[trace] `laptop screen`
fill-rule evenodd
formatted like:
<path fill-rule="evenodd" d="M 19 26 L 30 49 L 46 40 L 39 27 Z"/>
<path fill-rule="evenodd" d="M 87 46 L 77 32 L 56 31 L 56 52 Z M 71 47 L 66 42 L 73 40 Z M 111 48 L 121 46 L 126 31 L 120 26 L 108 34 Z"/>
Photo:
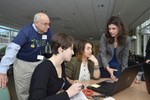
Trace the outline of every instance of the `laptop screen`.
<path fill-rule="evenodd" d="M 119 81 L 112 83 L 114 82 L 108 82 L 108 80 L 106 81 L 100 82 L 95 84 L 99 85 L 97 87 L 93 87 L 93 85 L 88 86 L 87 88 L 88 88 L 96 92 L 103 94 L 109 95 L 113 95 L 129 87 L 130 87 L 130 86 L 133 82 L 139 70 L 138 70 L 140 66 L 141 68 L 141 64 L 137 64 L 139 65 L 134 65 L 131 67 L 126 68 L 122 73 L 118 80 Z M 113 89 L 109 90 L 111 87 L 112 86 L 112 88 Z M 111 85 L 111 86 L 107 86 L 107 85 Z M 106 87 L 106 89 L 103 88 Z"/>

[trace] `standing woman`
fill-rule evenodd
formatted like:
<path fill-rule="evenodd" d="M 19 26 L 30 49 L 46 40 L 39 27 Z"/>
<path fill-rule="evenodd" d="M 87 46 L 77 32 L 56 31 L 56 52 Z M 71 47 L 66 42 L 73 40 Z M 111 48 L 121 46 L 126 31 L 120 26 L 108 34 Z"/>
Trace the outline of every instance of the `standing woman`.
<path fill-rule="evenodd" d="M 150 63 L 150 37 L 147 43 L 146 50 L 146 63 Z"/>
<path fill-rule="evenodd" d="M 77 94 L 81 91 L 82 84 L 80 83 L 76 83 L 72 85 L 67 81 L 65 74 L 65 66 L 64 61 L 69 61 L 74 53 L 73 48 L 74 39 L 70 36 L 63 33 L 57 33 L 53 35 L 51 44 L 52 50 L 52 57 L 51 57 L 47 60 L 45 60 L 36 67 L 32 76 L 30 87 L 29 95 L 29 99 L 27 100 L 70 100 L 71 97 L 76 95 Z"/>
<path fill-rule="evenodd" d="M 101 77 L 109 77 L 114 80 L 118 78 L 121 74 L 121 73 L 124 69 L 128 67 L 128 59 L 130 44 L 130 36 L 129 38 L 127 30 L 126 28 L 120 17 L 116 16 L 112 16 L 108 21 L 107 24 L 106 33 L 102 35 L 100 42 L 100 62 L 103 68 L 101 68 Z"/>
<path fill-rule="evenodd" d="M 91 78 L 94 79 L 99 79 L 100 77 L 100 73 L 98 60 L 96 58 L 92 53 L 93 53 L 93 46 L 91 42 L 87 40 L 79 40 L 77 44 L 75 50 L 76 48 L 76 54 L 74 55 L 77 55 L 70 60 L 72 61 L 67 62 L 66 71 L 66 75 L 70 83 L 74 83 L 79 81 L 82 82 L 80 81 L 90 80 Z"/>

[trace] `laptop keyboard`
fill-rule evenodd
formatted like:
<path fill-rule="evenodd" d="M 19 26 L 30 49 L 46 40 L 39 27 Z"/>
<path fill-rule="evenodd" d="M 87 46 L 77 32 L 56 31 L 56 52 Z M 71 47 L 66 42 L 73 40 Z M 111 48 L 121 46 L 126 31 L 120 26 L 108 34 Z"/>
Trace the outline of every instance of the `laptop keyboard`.
<path fill-rule="evenodd" d="M 110 95 L 112 92 L 115 86 L 115 83 L 110 83 L 103 81 L 105 82 L 102 82 L 98 85 L 100 85 L 99 91 L 102 93 L 107 94 L 105 95 Z"/>
<path fill-rule="evenodd" d="M 112 92 L 115 86 L 116 82 L 112 83 L 108 82 L 103 81 L 105 82 L 96 83 L 100 85 L 100 87 L 98 88 L 94 88 L 89 86 L 88 88 L 94 91 L 99 93 L 104 94 L 107 96 L 112 95 Z"/>

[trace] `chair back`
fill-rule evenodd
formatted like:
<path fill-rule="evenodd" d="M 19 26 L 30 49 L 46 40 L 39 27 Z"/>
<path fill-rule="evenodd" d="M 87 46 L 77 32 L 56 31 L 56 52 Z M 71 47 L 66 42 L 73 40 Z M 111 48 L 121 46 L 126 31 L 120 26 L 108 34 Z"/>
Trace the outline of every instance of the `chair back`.
<path fill-rule="evenodd" d="M 11 100 L 10 92 L 9 91 L 7 86 L 6 88 L 2 89 L 1 87 L 0 90 L 0 100 Z"/>

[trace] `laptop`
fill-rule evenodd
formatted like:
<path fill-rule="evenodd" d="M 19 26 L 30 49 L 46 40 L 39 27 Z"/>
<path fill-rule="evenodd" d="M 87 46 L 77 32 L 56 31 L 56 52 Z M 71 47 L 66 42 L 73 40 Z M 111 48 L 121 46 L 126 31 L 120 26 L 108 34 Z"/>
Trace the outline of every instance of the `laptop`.
<path fill-rule="evenodd" d="M 150 95 L 150 64 L 146 63 L 144 63 L 143 66 L 144 73 L 146 85 L 147 90 Z"/>
<path fill-rule="evenodd" d="M 87 87 L 87 88 L 99 93 L 104 95 L 107 96 L 111 96 L 129 87 L 130 87 L 133 82 L 135 78 L 138 73 L 139 69 L 140 66 L 141 68 L 141 64 L 137 64 L 139 65 L 134 65 L 127 68 L 123 71 L 117 82 L 115 82 L 111 80 L 107 80 L 94 84 L 91 85 Z"/>

